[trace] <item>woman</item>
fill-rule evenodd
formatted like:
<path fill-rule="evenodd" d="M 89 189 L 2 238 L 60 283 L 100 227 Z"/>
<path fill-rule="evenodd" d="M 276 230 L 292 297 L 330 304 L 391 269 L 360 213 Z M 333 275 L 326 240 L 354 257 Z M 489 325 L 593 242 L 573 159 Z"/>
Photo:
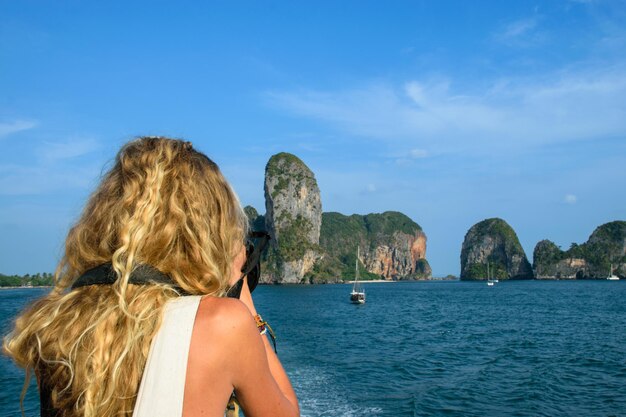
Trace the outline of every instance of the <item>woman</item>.
<path fill-rule="evenodd" d="M 65 253 L 55 273 L 55 286 L 49 294 L 36 302 L 16 320 L 15 329 L 4 340 L 4 350 L 21 366 L 36 374 L 41 394 L 42 415 L 75 416 L 161 415 L 166 416 L 222 416 L 233 390 L 246 416 L 298 416 L 299 412 L 296 396 L 279 361 L 255 322 L 256 311 L 245 278 L 239 300 L 224 297 L 228 288 L 241 278 L 241 269 L 245 259 L 244 239 L 247 233 L 247 219 L 236 197 L 215 163 L 186 142 L 158 137 L 144 137 L 126 144 L 120 151 L 113 166 L 89 200 L 79 221 L 69 232 L 65 245 Z M 94 274 L 106 277 L 103 283 L 94 278 Z"/>

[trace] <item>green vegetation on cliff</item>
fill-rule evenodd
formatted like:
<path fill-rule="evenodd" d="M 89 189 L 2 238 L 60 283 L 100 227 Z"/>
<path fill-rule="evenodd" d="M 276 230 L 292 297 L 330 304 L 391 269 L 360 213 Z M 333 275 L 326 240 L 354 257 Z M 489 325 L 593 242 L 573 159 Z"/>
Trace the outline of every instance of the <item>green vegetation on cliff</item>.
<path fill-rule="evenodd" d="M 312 186 L 315 181 L 312 173 L 303 161 L 293 154 L 282 152 L 272 156 L 266 165 L 265 172 L 266 177 L 276 178 L 277 182 L 271 192 L 272 198 L 276 198 L 278 194 L 282 192 L 288 188 L 290 182 L 294 182 L 294 188 L 297 193 L 305 181 L 307 186 Z"/>
<path fill-rule="evenodd" d="M 271 176 L 275 176 L 286 173 L 290 174 L 292 172 L 286 171 L 280 166 L 279 162 L 283 161 L 288 164 L 291 164 L 303 167 L 308 170 L 308 168 L 301 159 L 294 155 L 290 153 L 285 152 L 281 152 L 272 156 L 269 160 L 266 166 L 266 174 L 269 174 Z"/>
<path fill-rule="evenodd" d="M 626 263 L 626 221 L 614 221 L 602 225 L 596 228 L 586 243 L 579 246 L 582 257 L 590 263 L 598 268 L 608 270 L 610 264 Z"/>
<path fill-rule="evenodd" d="M 284 213 L 284 217 L 288 217 L 287 225 L 281 229 L 278 238 L 278 247 L 279 259 L 283 261 L 294 261 L 302 258 L 307 250 L 311 249 L 316 250 L 318 246 L 310 242 L 307 236 L 312 226 L 310 221 L 301 215 L 297 215 L 294 220 L 289 213 Z"/>
<path fill-rule="evenodd" d="M 508 279 L 508 275 L 506 266 L 506 262 L 496 258 L 497 257 L 488 257 L 489 260 L 484 263 L 470 263 L 465 273 L 462 278 L 464 280 L 485 280 L 488 276 L 493 279 Z M 489 265 L 486 265 L 488 261 Z"/>
<path fill-rule="evenodd" d="M 402 232 L 411 235 L 418 231 L 423 230 L 420 226 L 408 217 L 402 213 L 393 211 L 388 211 L 381 214 L 377 213 L 370 214 L 363 216 L 363 218 L 370 236 L 384 239 L 396 232 Z"/>
<path fill-rule="evenodd" d="M 320 231 L 320 246 L 327 252 L 332 253 L 345 252 L 347 247 L 353 247 L 356 253 L 356 246 L 361 245 L 365 245 L 367 241 L 367 228 L 364 220 L 364 216 L 356 215 L 347 216 L 334 212 L 322 213 L 322 223 Z"/>
<path fill-rule="evenodd" d="M 316 263 L 311 271 L 304 277 L 311 283 L 323 283 L 341 281 L 352 281 L 355 277 L 355 269 L 356 253 L 347 253 L 338 257 L 325 254 L 323 258 Z M 368 272 L 362 262 L 359 261 L 359 272 L 361 280 L 381 279 L 379 275 Z"/>
<path fill-rule="evenodd" d="M 312 249 L 316 251 L 320 250 L 318 245 L 309 242 L 306 235 L 311 226 L 309 221 L 300 215 L 293 219 L 289 213 L 282 213 L 282 220 L 286 220 L 287 225 L 281 229 L 277 247 L 271 246 L 265 251 L 263 269 L 269 271 L 274 272 L 278 271 L 283 262 L 291 261 L 301 259 L 308 249 Z M 244 210 L 250 222 L 251 230 L 260 231 L 266 231 L 265 221 L 265 217 L 261 215 L 251 206 L 246 206 Z"/>
<path fill-rule="evenodd" d="M 392 244 L 392 237 L 395 232 L 402 232 L 410 235 L 422 230 L 420 226 L 405 215 L 399 212 L 388 211 L 388 212 L 363 215 L 354 214 L 349 216 L 334 212 L 323 213 L 320 234 L 320 246 L 329 252 L 334 253 L 345 251 L 347 245 L 353 246 L 355 250 L 357 244 L 364 248 L 368 247 L 372 249 L 381 244 Z"/>
<path fill-rule="evenodd" d="M 497 236 L 503 239 L 510 247 L 516 251 L 523 252 L 523 249 L 515 232 L 511 226 L 505 221 L 499 218 L 490 218 L 482 221 L 473 226 L 474 233 L 479 237 L 483 237 L 487 235 Z"/>

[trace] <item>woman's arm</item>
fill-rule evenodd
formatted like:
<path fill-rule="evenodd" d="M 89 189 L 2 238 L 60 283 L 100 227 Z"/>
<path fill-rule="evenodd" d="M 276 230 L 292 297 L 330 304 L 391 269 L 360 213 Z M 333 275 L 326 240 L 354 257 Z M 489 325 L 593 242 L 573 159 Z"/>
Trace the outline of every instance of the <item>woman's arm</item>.
<path fill-rule="evenodd" d="M 267 337 L 263 335 L 259 335 L 263 344 L 265 356 L 270 372 L 284 397 L 292 404 L 295 413 L 291 415 L 299 415 L 299 409 L 296 395 L 285 371 Z M 240 299 L 246 306 L 253 316 L 257 314 L 246 280 L 244 278 L 244 283 L 241 294 Z M 246 409 L 242 400 L 241 402 L 245 412 Z M 258 329 L 255 328 L 258 334 Z"/>
<path fill-rule="evenodd" d="M 299 416 L 299 408 L 297 398 L 289 380 L 278 358 L 266 337 L 260 334 L 253 316 L 257 314 L 247 282 L 244 277 L 242 290 L 239 299 L 242 303 L 236 303 L 235 310 L 240 310 L 237 314 L 233 314 L 231 318 L 239 317 L 234 320 L 236 326 L 228 332 L 230 338 L 234 336 L 228 345 L 233 347 L 233 352 L 229 352 L 228 358 L 235 358 L 234 366 L 233 385 L 239 402 L 247 417 L 264 416 L 276 417 L 283 416 Z M 240 277 L 240 272 L 245 261 L 246 252 L 243 246 L 233 261 L 233 265 L 230 279 L 231 285 L 238 281 Z"/>

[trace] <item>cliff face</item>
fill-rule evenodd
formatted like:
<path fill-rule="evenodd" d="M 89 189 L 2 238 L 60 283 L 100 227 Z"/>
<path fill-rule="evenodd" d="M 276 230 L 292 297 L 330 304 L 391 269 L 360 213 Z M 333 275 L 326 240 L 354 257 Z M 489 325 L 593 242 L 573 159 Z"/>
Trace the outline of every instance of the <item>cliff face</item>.
<path fill-rule="evenodd" d="M 495 218 L 482 221 L 469 228 L 462 245 L 461 258 L 461 280 L 487 280 L 487 263 L 489 263 L 491 277 L 501 279 L 533 279 L 533 272 L 514 230 L 502 219 Z"/>
<path fill-rule="evenodd" d="M 426 235 L 420 230 L 410 234 L 398 231 L 393 233 L 382 242 L 374 242 L 374 247 L 370 247 L 362 256 L 366 269 L 370 272 L 379 275 L 387 280 L 396 279 L 425 279 L 430 278 L 432 272 L 425 259 L 426 247 Z"/>
<path fill-rule="evenodd" d="M 600 226 L 594 230 L 587 242 L 580 245 L 574 244 L 565 252 L 552 242 L 548 240 L 542 240 L 535 247 L 533 259 L 533 266 L 537 278 L 544 279 L 604 279 L 612 272 L 622 278 L 626 278 L 626 221 L 614 221 Z M 614 270 L 610 271 L 612 264 Z"/>
<path fill-rule="evenodd" d="M 313 173 L 298 157 L 287 153 L 280 153 L 271 157 L 266 166 L 264 187 L 266 212 L 265 217 L 265 226 L 272 239 L 266 267 L 261 280 L 268 282 L 285 283 L 302 283 L 305 274 L 310 271 L 316 260 L 320 258 L 319 243 L 322 210 L 320 192 Z"/>
<path fill-rule="evenodd" d="M 331 277 L 340 277 L 344 279 L 354 278 L 357 247 L 361 248 L 359 262 L 365 278 L 404 279 L 429 279 L 432 273 L 426 258 L 426 236 L 419 225 L 400 212 L 386 212 L 381 214 L 355 215 L 347 216 L 337 213 L 323 213 L 322 221 L 320 245 L 324 252 L 324 257 L 314 270 L 313 280 L 333 279 Z"/>

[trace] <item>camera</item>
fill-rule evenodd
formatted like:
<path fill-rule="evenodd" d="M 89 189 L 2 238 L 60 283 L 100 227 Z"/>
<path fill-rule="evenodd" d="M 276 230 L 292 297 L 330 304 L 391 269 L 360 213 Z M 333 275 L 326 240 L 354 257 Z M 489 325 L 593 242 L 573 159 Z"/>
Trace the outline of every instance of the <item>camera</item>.
<path fill-rule="evenodd" d="M 241 278 L 234 284 L 230 288 L 227 292 L 227 296 L 233 298 L 239 298 L 240 296 L 243 285 L 243 281 L 246 276 L 250 292 L 254 291 L 258 283 L 260 275 L 261 269 L 260 265 L 262 254 L 271 238 L 267 232 L 263 231 L 251 231 L 246 238 L 246 260 L 241 271 Z"/>

